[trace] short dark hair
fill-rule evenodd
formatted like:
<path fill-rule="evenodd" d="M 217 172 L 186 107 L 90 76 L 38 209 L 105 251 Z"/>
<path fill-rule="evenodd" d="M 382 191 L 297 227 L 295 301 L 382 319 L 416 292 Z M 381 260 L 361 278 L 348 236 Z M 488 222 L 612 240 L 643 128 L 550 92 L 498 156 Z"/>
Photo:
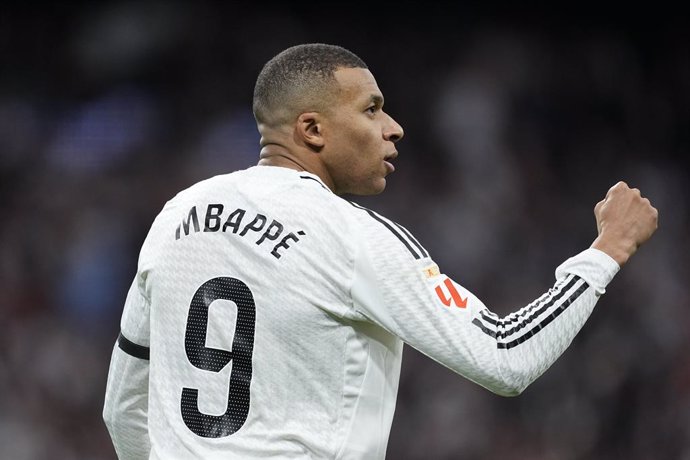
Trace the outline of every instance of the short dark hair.
<path fill-rule="evenodd" d="M 297 115 L 297 111 L 313 110 L 318 107 L 319 102 L 323 102 L 327 91 L 331 91 L 335 82 L 334 72 L 339 68 L 368 68 L 363 60 L 352 52 L 340 46 L 320 43 L 311 43 L 293 46 L 282 51 L 266 63 L 259 74 L 254 88 L 253 105 L 254 115 L 258 123 L 276 124 L 288 121 L 286 117 Z"/>

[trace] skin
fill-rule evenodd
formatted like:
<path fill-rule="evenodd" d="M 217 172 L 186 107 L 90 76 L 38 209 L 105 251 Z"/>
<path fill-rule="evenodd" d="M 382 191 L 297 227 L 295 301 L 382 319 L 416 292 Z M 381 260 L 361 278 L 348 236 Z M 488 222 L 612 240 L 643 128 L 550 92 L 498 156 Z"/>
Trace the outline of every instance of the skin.
<path fill-rule="evenodd" d="M 622 267 L 642 244 L 648 240 L 656 230 L 658 226 L 658 210 L 653 207 L 648 199 L 643 197 L 638 189 L 629 187 L 625 182 L 621 181 L 609 189 L 605 198 L 596 205 L 594 211 L 597 223 L 598 235 L 591 247 L 601 250 L 613 258 Z"/>
<path fill-rule="evenodd" d="M 404 136 L 403 128 L 383 110 L 383 96 L 370 70 L 359 68 L 340 68 L 334 72 L 338 87 L 328 108 L 321 112 L 307 112 L 297 115 L 295 123 L 275 127 L 259 124 L 259 131 L 262 137 L 259 165 L 273 165 L 311 172 L 319 177 L 336 194 L 372 195 L 380 193 L 385 189 L 387 175 L 395 171 L 391 162 L 398 154 L 394 144 Z"/>
<path fill-rule="evenodd" d="M 386 185 L 386 176 L 395 170 L 390 161 L 399 155 L 394 145 L 404 134 L 402 127 L 383 111 L 383 96 L 371 72 L 361 68 L 340 68 L 334 73 L 338 86 L 327 109 L 297 114 L 292 122 L 276 126 L 258 124 L 261 140 L 260 165 L 279 166 L 315 174 L 336 194 L 374 195 L 382 192 Z M 604 199 L 595 206 L 594 212 L 597 224 L 598 236 L 590 246 L 606 253 L 622 266 L 655 231 L 658 224 L 658 212 L 640 192 L 621 181 L 610 188 Z"/>

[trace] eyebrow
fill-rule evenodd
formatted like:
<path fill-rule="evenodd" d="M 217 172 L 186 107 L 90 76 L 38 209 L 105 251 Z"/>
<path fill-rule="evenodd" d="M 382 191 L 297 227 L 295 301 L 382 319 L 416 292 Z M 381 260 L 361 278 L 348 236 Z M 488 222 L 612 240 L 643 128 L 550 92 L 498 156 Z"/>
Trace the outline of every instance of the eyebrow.
<path fill-rule="evenodd" d="M 371 95 L 370 100 L 370 102 L 372 102 L 375 104 L 380 107 L 383 106 L 384 100 L 384 99 L 382 96 L 378 95 Z"/>

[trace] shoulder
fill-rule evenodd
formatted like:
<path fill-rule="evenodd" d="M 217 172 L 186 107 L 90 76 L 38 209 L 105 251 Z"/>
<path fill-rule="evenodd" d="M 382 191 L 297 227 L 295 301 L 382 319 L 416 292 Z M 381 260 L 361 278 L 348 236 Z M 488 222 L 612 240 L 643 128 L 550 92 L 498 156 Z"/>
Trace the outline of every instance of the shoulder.
<path fill-rule="evenodd" d="M 352 214 L 356 220 L 361 237 L 368 245 L 381 249 L 385 248 L 406 253 L 408 256 L 418 260 L 424 259 L 429 257 L 429 253 L 409 230 L 397 222 L 369 208 L 362 206 L 355 202 L 348 202 L 353 209 Z"/>

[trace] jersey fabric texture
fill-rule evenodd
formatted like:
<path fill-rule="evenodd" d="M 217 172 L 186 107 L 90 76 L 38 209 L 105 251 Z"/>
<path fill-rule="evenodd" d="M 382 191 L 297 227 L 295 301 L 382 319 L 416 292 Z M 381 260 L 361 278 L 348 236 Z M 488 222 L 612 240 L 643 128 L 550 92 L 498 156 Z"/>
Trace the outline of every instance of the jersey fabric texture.
<path fill-rule="evenodd" d="M 537 299 L 504 318 L 493 314 L 476 296 L 440 271 L 422 245 L 403 227 L 370 210 L 336 196 L 315 175 L 279 167 L 259 166 L 199 182 L 170 200 L 156 218 L 143 245 L 136 274 L 124 305 L 120 336 L 113 350 L 103 415 L 120 459 L 187 459 L 384 459 L 396 401 L 404 342 L 457 373 L 499 395 L 518 395 L 559 357 L 579 331 L 619 267 L 605 253 L 589 248 L 557 267 L 555 285 Z"/>

